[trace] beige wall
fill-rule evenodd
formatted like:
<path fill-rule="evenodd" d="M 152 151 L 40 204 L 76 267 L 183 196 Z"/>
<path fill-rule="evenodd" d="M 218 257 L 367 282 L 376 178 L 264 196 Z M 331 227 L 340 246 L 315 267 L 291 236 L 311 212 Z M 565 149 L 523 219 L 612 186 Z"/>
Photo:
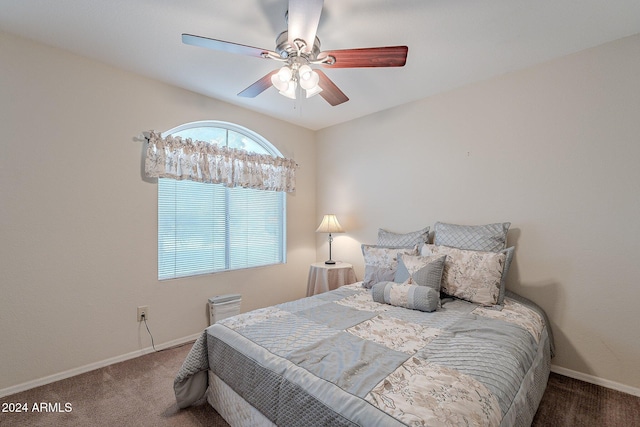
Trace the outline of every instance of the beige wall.
<path fill-rule="evenodd" d="M 640 90 L 640 34 L 516 73 L 507 75 L 329 128 L 318 132 L 318 213 L 334 212 L 348 232 L 334 239 L 333 257 L 356 264 L 359 277 L 364 273 L 359 243 L 375 243 L 378 226 L 397 232 L 412 231 L 439 221 L 469 224 L 512 221 L 509 243 L 516 246 L 515 261 L 509 275 L 509 288 L 538 302 L 550 315 L 557 346 L 556 369 L 569 371 L 609 384 L 626 386 L 640 393 L 640 329 L 638 325 L 638 304 L 640 297 Z M 323 259 L 327 248 L 324 239 L 318 238 L 318 259 Z"/>
<path fill-rule="evenodd" d="M 146 330 L 136 319 L 136 306 L 150 306 L 149 325 L 157 346 L 199 333 L 208 323 L 206 304 L 209 297 L 224 293 L 242 293 L 242 311 L 305 296 L 308 265 L 315 260 L 315 152 L 314 133 L 305 129 L 35 43 L 0 33 L 0 237 L 0 391 L 14 388 L 19 385 L 134 352 L 152 345 Z M 288 218 L 288 264 L 163 282 L 157 282 L 157 226 L 156 185 L 141 180 L 142 143 L 132 140 L 146 129 L 163 131 L 183 123 L 208 119 L 228 121 L 248 127 L 273 143 L 285 155 L 299 162 L 297 193 L 287 196 Z"/>

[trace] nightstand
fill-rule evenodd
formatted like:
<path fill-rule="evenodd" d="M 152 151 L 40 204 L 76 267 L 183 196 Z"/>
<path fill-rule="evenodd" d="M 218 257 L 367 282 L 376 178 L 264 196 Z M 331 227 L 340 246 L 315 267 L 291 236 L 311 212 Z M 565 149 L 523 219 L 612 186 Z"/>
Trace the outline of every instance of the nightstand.
<path fill-rule="evenodd" d="M 311 264 L 309 272 L 307 288 L 307 296 L 310 296 L 336 289 L 341 286 L 354 283 L 357 281 L 352 264 L 338 261 L 334 264 L 326 264 L 323 262 L 318 262 Z"/>

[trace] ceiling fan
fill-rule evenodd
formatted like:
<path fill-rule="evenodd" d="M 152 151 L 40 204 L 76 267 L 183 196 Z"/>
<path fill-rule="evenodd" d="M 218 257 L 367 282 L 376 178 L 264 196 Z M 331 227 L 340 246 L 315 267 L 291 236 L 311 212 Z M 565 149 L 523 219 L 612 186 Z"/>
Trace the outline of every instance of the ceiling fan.
<path fill-rule="evenodd" d="M 290 0 L 286 17 L 288 28 L 277 36 L 275 51 L 188 34 L 182 34 L 183 43 L 215 50 L 273 60 L 284 63 L 282 67 L 269 73 L 242 91 L 237 95 L 251 98 L 255 97 L 273 85 L 277 88 L 282 95 L 295 99 L 298 86 L 305 90 L 307 98 L 319 94 L 333 107 L 350 100 L 329 78 L 324 72 L 311 66 L 320 66 L 326 68 L 397 67 L 405 66 L 408 46 L 394 46 L 320 51 L 320 41 L 316 35 L 324 0 Z"/>

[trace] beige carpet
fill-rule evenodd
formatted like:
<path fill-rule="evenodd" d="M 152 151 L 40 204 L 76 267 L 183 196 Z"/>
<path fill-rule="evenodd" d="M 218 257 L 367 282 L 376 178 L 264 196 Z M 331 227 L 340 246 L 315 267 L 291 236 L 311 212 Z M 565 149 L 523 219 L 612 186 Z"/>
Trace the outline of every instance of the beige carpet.
<path fill-rule="evenodd" d="M 631 395 L 552 373 L 549 379 L 548 385 L 533 422 L 531 426 L 540 427 L 573 426 L 598 427 L 635 427 L 640 426 L 640 398 Z"/>
<path fill-rule="evenodd" d="M 184 346 L 151 354 L 0 399 L 0 403 L 27 403 L 29 413 L 0 413 L 0 427 L 16 426 L 151 426 L 155 427 L 172 426 L 225 426 L 229 425 L 207 404 L 182 410 L 176 408 L 172 387 L 174 378 L 190 348 L 191 344 Z M 551 373 L 547 389 L 533 423 L 535 427 L 550 426 L 584 426 L 621 427 L 640 426 L 640 398 Z M 42 403 L 50 406 L 57 412 L 32 412 L 33 405 Z M 71 404 L 71 412 L 64 412 L 66 403 Z"/>
<path fill-rule="evenodd" d="M 143 356 L 0 399 L 1 402 L 27 403 L 30 411 L 26 413 L 0 413 L 0 426 L 40 427 L 49 426 L 76 426 L 80 427 L 95 426 L 147 426 L 151 427 L 170 426 L 229 426 L 208 404 L 183 410 L 177 408 L 173 391 L 173 380 L 192 344 L 183 346 Z M 41 413 L 31 411 L 32 405 L 39 402 L 54 403 L 59 402 L 64 411 L 65 402 L 73 406 L 71 412 Z"/>

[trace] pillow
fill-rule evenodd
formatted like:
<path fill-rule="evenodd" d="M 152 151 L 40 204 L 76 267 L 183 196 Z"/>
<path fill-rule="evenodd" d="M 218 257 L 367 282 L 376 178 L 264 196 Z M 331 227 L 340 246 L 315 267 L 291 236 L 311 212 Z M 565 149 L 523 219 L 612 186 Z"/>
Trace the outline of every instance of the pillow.
<path fill-rule="evenodd" d="M 393 247 L 370 245 L 362 244 L 361 248 L 363 253 L 365 266 L 365 273 L 362 285 L 366 288 L 370 288 L 376 283 L 383 281 L 390 281 L 394 280 L 395 274 L 397 267 L 397 257 L 399 253 L 413 255 L 418 255 L 418 250 L 417 246 L 413 247 Z"/>
<path fill-rule="evenodd" d="M 497 252 L 506 248 L 506 238 L 508 230 L 510 226 L 510 222 L 471 226 L 465 225 L 460 225 L 437 222 L 434 226 L 434 244 L 452 247 L 460 249 Z"/>
<path fill-rule="evenodd" d="M 497 304 L 500 293 L 500 287 L 506 259 L 506 253 L 466 250 L 443 246 L 431 245 L 426 245 L 422 248 L 431 255 L 446 255 L 446 258 L 441 287 L 442 293 L 486 306 L 493 306 Z"/>
<path fill-rule="evenodd" d="M 372 295 L 374 302 L 383 303 L 406 308 L 428 312 L 436 311 L 440 300 L 438 292 L 432 288 L 424 286 L 401 284 L 390 282 L 379 282 L 372 287 Z"/>
<path fill-rule="evenodd" d="M 503 305 L 506 291 L 506 281 L 507 277 L 512 261 L 515 249 L 515 247 L 510 247 L 499 252 L 504 253 L 506 257 L 500 283 L 500 289 L 497 303 L 496 304 L 496 308 L 501 309 Z M 421 255 L 425 256 L 432 252 L 429 250 L 430 245 L 424 245 L 421 251 Z"/>
<path fill-rule="evenodd" d="M 417 245 L 419 247 L 428 242 L 429 228 L 428 226 L 420 230 L 404 234 L 395 233 L 382 229 L 378 229 L 378 236 L 377 245 L 404 247 Z"/>
<path fill-rule="evenodd" d="M 438 292 L 440 291 L 442 277 L 446 259 L 446 255 L 442 256 L 435 255 L 433 256 L 415 256 L 403 254 L 398 254 L 398 267 L 395 274 L 394 282 L 399 283 L 405 283 L 411 285 L 427 286 Z"/>
<path fill-rule="evenodd" d="M 498 299 L 497 304 L 501 306 L 503 305 L 506 289 L 506 281 L 507 277 L 512 261 L 514 253 L 515 247 L 510 247 L 499 252 L 504 253 L 506 257 L 501 279 L 500 286 L 500 290 Z"/>

